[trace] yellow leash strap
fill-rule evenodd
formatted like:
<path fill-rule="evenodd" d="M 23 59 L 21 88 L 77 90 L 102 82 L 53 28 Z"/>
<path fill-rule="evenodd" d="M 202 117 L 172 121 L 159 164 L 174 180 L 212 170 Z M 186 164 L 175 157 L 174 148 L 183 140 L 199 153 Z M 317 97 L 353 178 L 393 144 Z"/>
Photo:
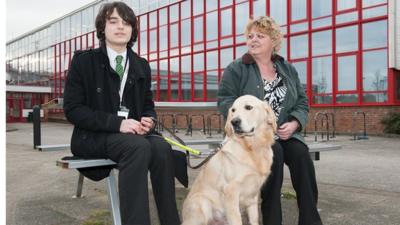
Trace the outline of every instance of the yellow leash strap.
<path fill-rule="evenodd" d="M 178 147 L 195 155 L 200 155 L 202 151 L 196 150 L 187 146 L 181 144 L 172 140 L 172 139 L 165 137 L 163 137 L 168 143 L 174 145 Z"/>

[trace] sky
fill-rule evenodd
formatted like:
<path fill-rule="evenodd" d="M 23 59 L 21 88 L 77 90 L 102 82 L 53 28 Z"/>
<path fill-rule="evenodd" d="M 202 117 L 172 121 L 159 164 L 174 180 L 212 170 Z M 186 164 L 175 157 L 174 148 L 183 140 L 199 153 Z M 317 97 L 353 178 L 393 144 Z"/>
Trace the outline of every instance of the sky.
<path fill-rule="evenodd" d="M 63 16 L 89 3 L 94 2 L 94 0 L 26 0 L 6 0 L 6 41 L 9 41 L 23 34 L 39 27 L 53 20 Z"/>

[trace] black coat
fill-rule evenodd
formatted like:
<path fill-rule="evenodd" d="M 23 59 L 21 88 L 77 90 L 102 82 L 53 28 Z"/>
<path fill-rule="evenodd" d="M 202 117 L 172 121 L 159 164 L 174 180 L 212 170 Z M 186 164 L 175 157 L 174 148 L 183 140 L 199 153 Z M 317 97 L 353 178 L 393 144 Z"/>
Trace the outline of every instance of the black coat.
<path fill-rule="evenodd" d="M 98 158 L 107 158 L 105 151 L 105 147 L 106 135 L 113 132 L 118 132 L 123 118 L 117 116 L 120 99 L 119 95 L 120 79 L 117 73 L 111 68 L 107 54 L 106 46 L 100 48 L 83 51 L 78 51 L 74 54 L 66 82 L 64 93 L 64 112 L 67 120 L 74 124 L 74 128 L 71 140 L 71 150 L 74 156 L 76 156 L 87 159 Z M 152 99 L 151 84 L 151 71 L 148 63 L 145 59 L 141 58 L 129 48 L 127 48 L 127 53 L 129 60 L 129 70 L 123 96 L 123 103 L 130 111 L 128 117 L 137 120 L 144 116 L 152 117 L 156 118 L 156 113 L 154 109 L 154 103 Z M 90 179 L 100 180 L 108 175 L 109 168 L 100 173 L 86 174 Z"/>

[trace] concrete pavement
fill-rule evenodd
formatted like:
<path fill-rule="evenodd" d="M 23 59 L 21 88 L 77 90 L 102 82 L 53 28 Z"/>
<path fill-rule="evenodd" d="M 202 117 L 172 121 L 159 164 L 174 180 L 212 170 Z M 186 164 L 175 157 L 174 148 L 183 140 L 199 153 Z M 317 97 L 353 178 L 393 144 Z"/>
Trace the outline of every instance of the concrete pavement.
<path fill-rule="evenodd" d="M 400 225 L 400 138 L 372 137 L 368 140 L 352 141 L 350 136 L 339 136 L 330 142 L 344 146 L 342 150 L 321 153 L 321 161 L 314 161 L 319 188 L 319 207 L 324 224 L 329 225 Z M 11 225 L 38 224 L 56 224 L 60 225 L 75 224 L 111 224 L 107 198 L 104 181 L 94 182 L 85 179 L 83 192 L 85 197 L 81 199 L 75 199 L 71 198 L 75 191 L 78 173 L 73 170 L 64 170 L 55 166 L 55 161 L 66 155 L 71 155 L 69 150 L 42 152 L 33 149 L 33 129 L 30 123 L 7 124 L 6 143 L 6 180 L 7 224 Z M 42 144 L 59 144 L 68 143 L 72 132 L 72 126 L 67 124 L 53 123 L 42 123 Z M 294 198 L 283 198 L 283 216 L 285 225 L 297 224 L 297 206 Z M 186 189 L 177 184 L 177 199 L 180 206 L 187 193 Z M 285 170 L 284 192 L 290 193 L 294 192 L 291 187 L 288 169 Z M 151 200 L 152 225 L 158 224 L 155 206 Z M 194 179 L 198 171 L 189 170 L 190 180 Z M 201 138 L 202 134 L 195 130 L 193 138 Z M 306 139 L 312 140 L 311 136 Z"/>

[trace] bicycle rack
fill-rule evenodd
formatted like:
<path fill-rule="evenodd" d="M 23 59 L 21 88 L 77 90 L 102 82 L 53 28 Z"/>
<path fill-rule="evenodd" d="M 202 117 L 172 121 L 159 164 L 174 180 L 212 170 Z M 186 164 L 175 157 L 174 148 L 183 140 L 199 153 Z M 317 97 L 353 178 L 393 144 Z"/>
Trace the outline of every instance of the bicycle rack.
<path fill-rule="evenodd" d="M 327 141 L 329 141 L 329 121 L 327 113 L 321 112 L 319 112 L 315 114 L 314 119 L 314 141 L 317 142 L 317 137 L 318 133 L 317 126 L 317 122 L 320 117 L 323 116 L 322 120 L 321 121 L 321 128 L 323 127 L 323 123 L 325 119 L 326 121 L 326 131 Z M 321 132 L 321 137 L 323 141 L 324 139 L 324 132 Z"/>
<path fill-rule="evenodd" d="M 332 122 L 332 136 L 331 134 L 330 138 L 334 138 L 336 137 L 336 133 L 335 118 L 335 114 L 332 112 L 328 112 L 324 114 L 327 114 L 329 120 L 329 115 L 331 116 Z M 328 121 L 327 123 L 329 123 Z"/>
<path fill-rule="evenodd" d="M 366 132 L 366 113 L 361 111 L 357 111 L 353 113 L 352 124 L 353 136 L 353 140 L 364 140 L 369 139 Z M 363 135 L 357 135 L 356 128 L 355 130 L 356 122 L 356 117 L 360 114 L 364 115 L 363 116 Z"/>

